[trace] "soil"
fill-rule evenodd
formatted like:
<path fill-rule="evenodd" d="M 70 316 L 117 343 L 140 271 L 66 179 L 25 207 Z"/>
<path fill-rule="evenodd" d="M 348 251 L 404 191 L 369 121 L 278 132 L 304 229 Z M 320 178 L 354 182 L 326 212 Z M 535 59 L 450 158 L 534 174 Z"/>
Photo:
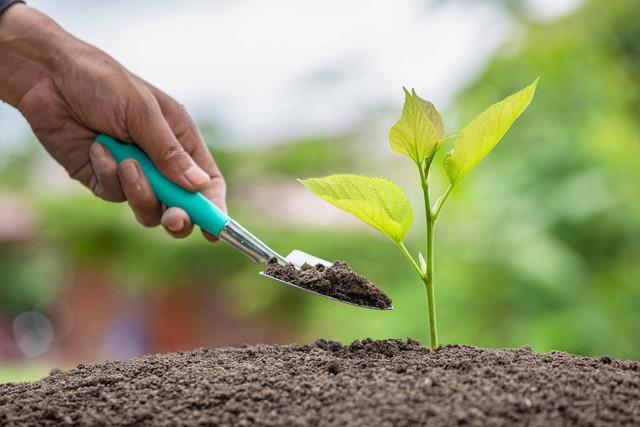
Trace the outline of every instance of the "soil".
<path fill-rule="evenodd" d="M 353 271 L 347 263 L 342 261 L 336 261 L 330 268 L 320 264 L 314 265 L 304 264 L 300 270 L 296 269 L 293 265 L 281 266 L 274 259 L 267 267 L 264 273 L 275 278 L 292 283 L 300 287 L 346 302 L 371 308 L 388 309 L 392 307 L 392 302 L 390 298 L 363 276 Z"/>
<path fill-rule="evenodd" d="M 488 350 L 465 346 L 445 346 L 431 352 L 414 341 L 356 341 L 348 346 L 322 340 L 310 345 L 269 346 L 263 345 L 154 355 L 125 361 L 83 365 L 66 372 L 56 371 L 44 379 L 30 383 L 0 385 L 0 425 L 279 425 L 294 426 L 313 425 L 387 426 L 432 425 L 506 426 L 517 425 L 540 426 L 567 426 L 640 425 L 640 362 L 614 360 L 608 357 L 595 358 L 579 357 L 559 352 L 537 354 L 527 347 L 518 349 Z"/>

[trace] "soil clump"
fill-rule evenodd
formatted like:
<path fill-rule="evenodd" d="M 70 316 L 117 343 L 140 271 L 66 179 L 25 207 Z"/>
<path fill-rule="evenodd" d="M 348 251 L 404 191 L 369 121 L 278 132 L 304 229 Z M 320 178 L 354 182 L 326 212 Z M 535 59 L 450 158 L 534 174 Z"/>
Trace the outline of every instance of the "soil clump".
<path fill-rule="evenodd" d="M 304 264 L 300 270 L 296 269 L 293 265 L 281 266 L 274 259 L 268 266 L 264 273 L 275 278 L 292 283 L 300 287 L 343 301 L 372 308 L 387 309 L 392 308 L 392 302 L 390 298 L 363 276 L 353 271 L 346 262 L 336 261 L 330 268 L 320 264 L 314 265 Z"/>

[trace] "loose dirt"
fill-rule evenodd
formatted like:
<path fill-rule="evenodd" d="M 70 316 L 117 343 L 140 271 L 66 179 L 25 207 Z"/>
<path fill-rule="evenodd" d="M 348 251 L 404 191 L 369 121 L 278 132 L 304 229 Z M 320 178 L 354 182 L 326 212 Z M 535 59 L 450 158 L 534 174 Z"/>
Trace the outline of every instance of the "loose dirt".
<path fill-rule="evenodd" d="M 578 357 L 559 352 L 536 354 L 529 348 L 498 350 L 487 350 L 465 346 L 446 346 L 432 352 L 413 341 L 357 341 L 348 346 L 322 340 L 310 345 L 268 346 L 264 345 L 155 355 L 125 361 L 83 365 L 66 372 L 53 372 L 46 378 L 30 383 L 0 385 L 0 425 L 151 425 L 372 426 L 445 425 L 496 426 L 526 425 L 531 426 L 567 426 L 640 425 L 640 363 L 602 358 Z"/>
<path fill-rule="evenodd" d="M 363 276 L 353 271 L 347 263 L 338 260 L 330 267 L 326 267 L 320 264 L 313 266 L 305 263 L 299 271 L 293 265 L 281 266 L 274 259 L 268 266 L 264 273 L 275 278 L 289 282 L 306 289 L 323 294 L 342 301 L 373 308 L 386 309 L 393 307 L 391 299 Z"/>

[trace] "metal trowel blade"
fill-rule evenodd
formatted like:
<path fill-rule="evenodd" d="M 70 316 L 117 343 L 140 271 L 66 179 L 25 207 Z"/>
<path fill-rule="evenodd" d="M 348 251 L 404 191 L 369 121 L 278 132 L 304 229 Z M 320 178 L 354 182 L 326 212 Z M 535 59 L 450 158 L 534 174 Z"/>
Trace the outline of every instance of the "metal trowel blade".
<path fill-rule="evenodd" d="M 290 254 L 285 257 L 285 260 L 289 263 L 294 265 L 299 270 L 305 263 L 314 266 L 318 264 L 321 264 L 328 268 L 334 264 L 321 258 L 319 258 L 299 250 L 295 249 Z"/>
<path fill-rule="evenodd" d="M 333 263 L 296 249 L 284 258 L 288 263 L 292 264 L 299 270 L 305 263 L 314 266 L 318 264 L 322 264 L 326 267 L 331 267 Z M 394 308 L 392 307 L 385 309 L 365 305 L 361 305 L 335 298 L 297 285 L 274 277 L 267 274 L 263 271 L 258 274 L 268 278 L 289 286 L 323 297 L 336 301 L 362 308 L 378 310 L 390 310 Z"/>

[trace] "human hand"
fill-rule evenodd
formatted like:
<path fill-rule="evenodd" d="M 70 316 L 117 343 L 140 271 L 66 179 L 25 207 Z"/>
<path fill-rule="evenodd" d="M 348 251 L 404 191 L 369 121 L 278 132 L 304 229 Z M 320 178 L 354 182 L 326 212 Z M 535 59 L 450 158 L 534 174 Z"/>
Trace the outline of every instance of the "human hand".
<path fill-rule="evenodd" d="M 116 61 L 98 49 L 74 38 L 45 16 L 23 5 L 15 5 L 0 17 L 0 76 L 11 76 L 0 84 L 0 97 L 16 107 L 28 121 L 39 140 L 56 161 L 66 169 L 70 176 L 84 184 L 96 195 L 108 201 L 121 202 L 127 200 L 139 223 L 150 228 L 161 224 L 174 237 L 181 238 L 189 235 L 194 227 L 185 211 L 178 208 L 164 209 L 155 196 L 138 163 L 130 158 L 118 165 L 103 145 L 92 143 L 98 133 L 105 133 L 123 141 L 134 142 L 140 146 L 164 175 L 188 191 L 200 191 L 221 209 L 226 211 L 224 180 L 195 124 L 183 107 L 169 96 L 131 73 Z M 216 239 L 205 233 L 210 240 Z"/>

